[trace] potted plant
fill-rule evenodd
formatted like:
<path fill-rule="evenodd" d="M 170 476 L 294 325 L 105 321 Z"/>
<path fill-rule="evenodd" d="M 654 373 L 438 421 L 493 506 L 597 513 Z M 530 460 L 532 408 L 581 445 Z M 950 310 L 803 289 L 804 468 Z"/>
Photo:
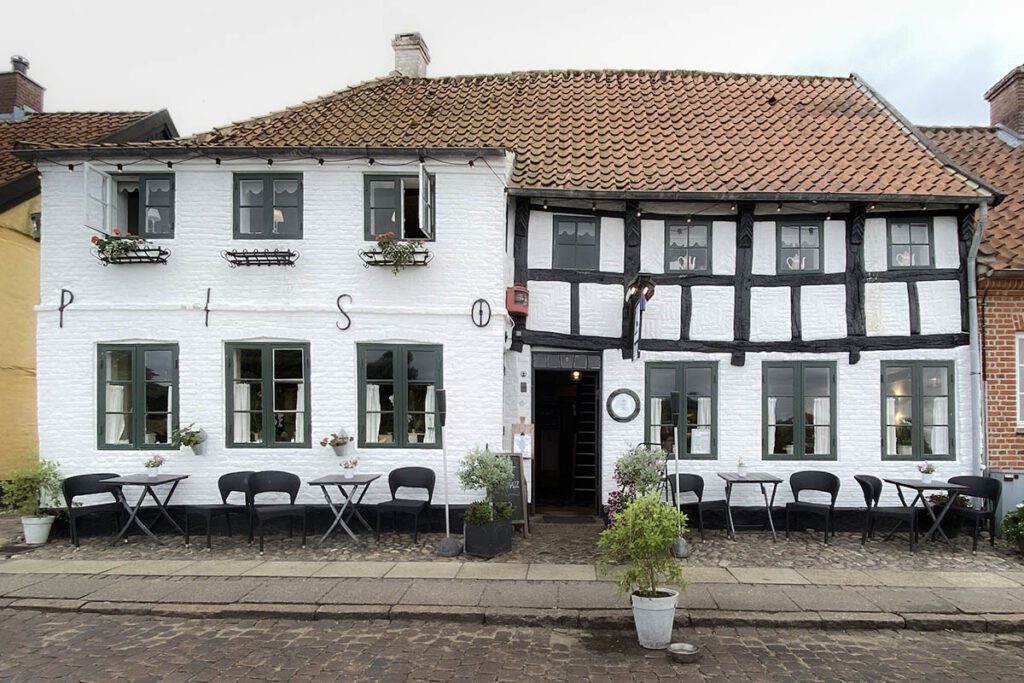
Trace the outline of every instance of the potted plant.
<path fill-rule="evenodd" d="M 59 469 L 59 463 L 45 460 L 41 460 L 36 466 L 14 471 L 4 488 L 3 507 L 20 515 L 26 544 L 37 545 L 46 543 L 55 517 L 44 513 L 42 501 L 58 500 L 61 493 L 62 478 Z"/>
<path fill-rule="evenodd" d="M 202 428 L 197 429 L 193 429 L 194 423 L 190 423 L 187 427 L 176 429 L 172 432 L 173 445 L 180 447 L 183 446 L 190 447 L 195 455 L 204 455 L 206 451 L 207 435 Z"/>
<path fill-rule="evenodd" d="M 418 240 L 409 240 L 397 239 L 394 232 L 388 232 L 376 237 L 377 247 L 383 258 L 391 267 L 392 271 L 396 275 L 404 268 L 414 263 L 414 256 L 423 246 L 423 242 Z"/>
<path fill-rule="evenodd" d="M 499 499 L 508 492 L 513 479 L 513 469 L 511 459 L 503 455 L 477 448 L 472 450 L 463 458 L 458 471 L 458 479 L 465 489 L 483 489 L 486 494 L 485 500 L 472 503 L 466 511 L 464 519 L 464 544 L 466 554 L 490 558 L 512 549 L 512 505 Z"/>
<path fill-rule="evenodd" d="M 351 479 L 355 476 L 359 461 L 359 457 L 352 457 L 342 462 L 343 473 L 343 477 L 347 479 Z"/>
<path fill-rule="evenodd" d="M 922 483 L 928 484 L 932 482 L 936 467 L 928 461 L 926 461 L 916 467 L 921 475 L 921 479 Z"/>
<path fill-rule="evenodd" d="M 158 454 L 153 455 L 144 462 L 144 466 L 148 477 L 153 478 L 157 477 L 159 475 L 159 471 L 162 465 L 166 462 L 166 458 Z"/>
<path fill-rule="evenodd" d="M 323 438 L 320 443 L 322 447 L 331 447 L 335 455 L 342 458 L 344 454 L 344 446 L 353 440 L 343 429 L 338 433 L 333 433 L 328 436 Z"/>
<path fill-rule="evenodd" d="M 670 556 L 670 547 L 686 524 L 686 516 L 673 506 L 662 501 L 657 493 L 651 492 L 637 498 L 619 515 L 615 524 L 601 532 L 598 546 L 603 562 L 614 564 L 629 563 L 616 582 L 620 592 L 630 593 L 636 629 L 640 645 L 649 649 L 665 649 L 671 641 L 674 618 L 679 592 L 671 586 L 683 589 L 681 568 Z"/>
<path fill-rule="evenodd" d="M 1001 523 L 1003 533 L 1008 543 L 1016 544 L 1021 553 L 1024 553 L 1024 503 L 1019 503 L 1016 507 L 1009 511 L 1004 517 Z"/>
<path fill-rule="evenodd" d="M 610 492 L 605 509 L 607 525 L 614 524 L 617 515 L 623 511 L 636 497 L 658 489 L 662 484 L 665 473 L 666 454 L 659 447 L 652 448 L 642 444 L 631 448 L 616 461 L 614 472 L 614 478 L 620 490 Z"/>

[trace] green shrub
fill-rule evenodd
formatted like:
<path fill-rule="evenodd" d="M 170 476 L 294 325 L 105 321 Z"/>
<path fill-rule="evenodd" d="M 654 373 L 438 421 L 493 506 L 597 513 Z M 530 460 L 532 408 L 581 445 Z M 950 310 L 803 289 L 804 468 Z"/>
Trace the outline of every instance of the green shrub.
<path fill-rule="evenodd" d="M 60 500 L 62 479 L 58 463 L 41 459 L 38 464 L 32 467 L 16 470 L 11 473 L 10 481 L 5 484 L 3 501 L 4 509 L 12 511 L 21 516 L 40 516 L 44 503 L 55 503 Z"/>
<path fill-rule="evenodd" d="M 176 446 L 195 447 L 204 441 L 201 429 L 193 429 L 194 423 L 190 423 L 188 426 L 178 429 L 173 430 L 172 435 L 172 444 Z"/>
<path fill-rule="evenodd" d="M 458 471 L 458 479 L 465 489 L 485 490 L 485 500 L 471 504 L 465 516 L 466 522 L 470 524 L 482 524 L 499 519 L 511 519 L 512 507 L 506 502 L 500 502 L 499 499 L 504 496 L 512 482 L 514 475 L 511 458 L 485 449 L 474 448 L 463 458 Z"/>
<path fill-rule="evenodd" d="M 632 448 L 619 458 L 615 466 L 615 480 L 623 490 L 638 497 L 657 490 L 662 483 L 666 458 L 666 454 L 659 448 L 652 448 L 641 445 Z"/>
<path fill-rule="evenodd" d="M 1016 507 L 1006 514 L 1002 521 L 1002 529 L 1007 541 L 1014 544 L 1019 543 L 1024 536 L 1024 503 L 1020 503 Z"/>
<path fill-rule="evenodd" d="M 659 597 L 658 587 L 669 585 L 684 587 L 681 566 L 670 556 L 670 545 L 686 531 L 687 516 L 671 505 L 661 500 L 658 494 L 652 492 L 636 498 L 617 516 L 616 523 L 601 533 L 598 545 L 602 561 L 612 564 L 629 563 L 616 582 L 620 592 L 631 592 L 642 597 Z"/>

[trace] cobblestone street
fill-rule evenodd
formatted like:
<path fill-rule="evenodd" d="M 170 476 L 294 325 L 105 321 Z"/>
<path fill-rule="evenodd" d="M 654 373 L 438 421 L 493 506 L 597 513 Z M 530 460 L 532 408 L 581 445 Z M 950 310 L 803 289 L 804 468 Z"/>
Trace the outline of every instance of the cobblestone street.
<path fill-rule="evenodd" d="M 632 632 L 490 627 L 420 622 L 304 622 L 265 620 L 189 620 L 0 610 L 0 680 L 272 681 L 354 680 L 364 681 L 447 680 L 643 680 L 774 681 L 953 680 L 1018 681 L 1024 664 L 1024 636 L 902 631 L 838 632 L 742 628 L 676 630 L 676 639 L 699 643 L 705 651 L 698 665 L 673 665 L 662 653 L 641 651 Z"/>

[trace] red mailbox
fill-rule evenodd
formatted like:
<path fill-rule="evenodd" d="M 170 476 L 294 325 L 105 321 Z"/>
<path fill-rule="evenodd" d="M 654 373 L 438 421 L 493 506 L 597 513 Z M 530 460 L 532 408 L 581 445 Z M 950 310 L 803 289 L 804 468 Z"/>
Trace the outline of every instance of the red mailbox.
<path fill-rule="evenodd" d="M 527 287 L 521 284 L 516 284 L 506 289 L 506 310 L 511 315 L 520 315 L 524 316 L 528 315 L 529 305 L 529 293 Z"/>

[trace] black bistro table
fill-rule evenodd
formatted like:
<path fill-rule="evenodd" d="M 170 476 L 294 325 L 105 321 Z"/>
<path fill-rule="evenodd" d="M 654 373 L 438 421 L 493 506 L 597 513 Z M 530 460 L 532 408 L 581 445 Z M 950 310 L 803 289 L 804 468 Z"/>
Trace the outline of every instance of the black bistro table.
<path fill-rule="evenodd" d="M 759 485 L 765 504 L 768 525 L 773 537 L 773 541 L 777 541 L 777 536 L 772 517 L 772 509 L 778 486 L 783 481 L 778 477 L 764 472 L 750 472 L 744 475 L 733 472 L 718 472 L 718 476 L 725 481 L 725 491 L 729 538 L 736 541 L 736 531 L 731 509 L 731 498 L 733 486 L 737 484 L 755 484 Z M 766 485 L 772 485 L 772 493 L 769 500 L 766 490 Z"/>
<path fill-rule="evenodd" d="M 968 490 L 966 486 L 951 483 L 947 481 L 936 480 L 926 483 L 918 479 L 890 479 L 886 478 L 885 482 L 895 485 L 902 504 L 906 507 L 914 507 L 919 499 L 933 521 L 931 528 L 925 534 L 925 539 L 935 540 L 935 533 L 939 534 L 952 550 L 956 550 L 955 544 L 943 531 L 940 525 L 942 520 L 951 508 L 957 495 L 961 492 Z M 939 514 L 936 516 L 934 509 L 940 506 L 932 505 L 925 499 L 925 494 L 929 491 L 946 491 L 947 499 L 945 504 L 941 506 Z M 903 493 L 904 488 L 916 491 L 916 496 L 908 506 Z"/>
<path fill-rule="evenodd" d="M 141 529 L 144 533 L 157 542 L 162 544 L 161 540 L 153 533 L 151 529 L 161 517 L 167 520 L 180 534 L 184 535 L 184 531 L 167 512 L 166 507 L 181 480 L 187 479 L 189 475 L 177 474 L 167 474 L 152 476 L 145 474 L 134 474 L 105 479 L 102 483 L 123 487 L 132 486 L 140 487 L 144 489 L 133 507 L 123 495 L 119 497 L 121 502 L 129 513 L 129 518 L 112 542 L 113 545 L 123 538 L 133 523 Z M 139 512 L 148 494 L 155 503 L 159 514 L 149 527 L 139 518 Z M 171 483 L 171 487 L 162 501 L 155 491 L 154 487 Z"/>
<path fill-rule="evenodd" d="M 354 475 L 348 478 L 341 474 L 333 474 L 308 481 L 309 486 L 318 486 L 322 489 L 325 499 L 336 518 L 314 547 L 319 547 L 331 534 L 337 527 L 341 527 L 354 541 L 358 540 L 348 523 L 355 516 L 369 532 L 374 530 L 357 510 L 371 483 L 380 478 L 381 474 Z M 344 499 L 338 504 L 330 497 L 330 487 L 336 487 Z"/>

